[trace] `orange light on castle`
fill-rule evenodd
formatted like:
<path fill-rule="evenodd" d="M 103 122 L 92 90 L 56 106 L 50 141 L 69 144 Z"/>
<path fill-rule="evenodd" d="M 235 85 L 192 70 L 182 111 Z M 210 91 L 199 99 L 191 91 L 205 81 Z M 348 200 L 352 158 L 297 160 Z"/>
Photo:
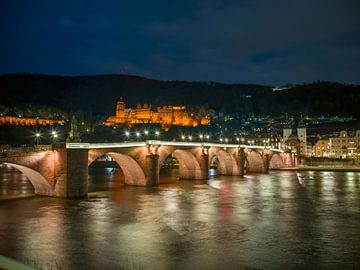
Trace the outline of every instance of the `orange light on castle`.
<path fill-rule="evenodd" d="M 60 125 L 64 125 L 64 121 L 62 120 L 57 120 L 41 119 L 27 118 L 8 116 L 1 116 L 0 119 L 0 125 L 15 125 L 19 126 L 26 125 L 33 125 L 31 126 L 40 125 L 56 125 L 54 124 Z"/>
<path fill-rule="evenodd" d="M 136 124 L 160 124 L 162 128 L 166 131 L 173 125 L 180 126 L 189 126 L 196 127 L 199 125 L 207 125 L 210 123 L 210 119 L 206 117 L 198 116 L 191 116 L 189 112 L 186 110 L 186 106 L 167 106 L 157 107 L 156 111 L 152 111 L 150 106 L 146 104 L 142 105 L 137 105 L 136 109 L 125 108 L 125 103 L 121 100 L 116 103 L 116 115 L 108 117 L 106 121 L 101 124 L 107 126 L 115 126 L 124 124 L 130 127 Z"/>

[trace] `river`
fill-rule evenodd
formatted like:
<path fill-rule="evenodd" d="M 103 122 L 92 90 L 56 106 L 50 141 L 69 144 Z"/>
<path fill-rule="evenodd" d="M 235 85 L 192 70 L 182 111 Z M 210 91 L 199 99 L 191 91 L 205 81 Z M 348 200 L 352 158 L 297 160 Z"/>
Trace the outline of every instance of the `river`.
<path fill-rule="evenodd" d="M 46 269 L 278 269 L 344 269 L 359 268 L 360 254 L 360 173 L 344 172 L 302 172 L 305 178 L 299 179 L 295 171 L 274 171 L 269 174 L 250 174 L 243 176 L 215 176 L 209 181 L 176 180 L 176 171 L 161 177 L 161 186 L 148 188 L 123 186 L 123 175 L 119 169 L 89 168 L 89 184 L 90 198 L 86 200 L 69 200 L 31 195 L 33 191 L 31 183 L 20 173 L 5 167 L 0 169 L 0 244 L 0 254 Z M 28 198 L 5 200 L 13 196 L 32 196 Z"/>

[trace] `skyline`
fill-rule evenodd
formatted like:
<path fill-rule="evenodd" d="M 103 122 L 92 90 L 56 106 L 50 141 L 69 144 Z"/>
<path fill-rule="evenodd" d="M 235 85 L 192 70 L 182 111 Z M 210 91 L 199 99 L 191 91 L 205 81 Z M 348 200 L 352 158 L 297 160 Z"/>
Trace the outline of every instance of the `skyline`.
<path fill-rule="evenodd" d="M 316 1 L 303 1 L 299 3 L 283 5 L 283 1 L 224 1 L 220 4 L 213 0 L 192 2 L 186 1 L 167 3 L 160 1 L 149 3 L 143 1 L 120 3 L 116 1 L 104 1 L 100 3 L 80 1 L 70 5 L 70 0 L 61 3 L 5 1 L 0 12 L 0 35 L 3 41 L 0 45 L 1 51 L 0 74 L 24 72 L 75 76 L 105 74 L 132 74 L 160 80 L 212 81 L 227 83 L 244 83 L 274 85 L 283 85 L 287 83 L 307 83 L 318 80 L 360 84 L 358 63 L 360 59 L 360 19 L 357 15 L 359 4 L 355 1 Z"/>

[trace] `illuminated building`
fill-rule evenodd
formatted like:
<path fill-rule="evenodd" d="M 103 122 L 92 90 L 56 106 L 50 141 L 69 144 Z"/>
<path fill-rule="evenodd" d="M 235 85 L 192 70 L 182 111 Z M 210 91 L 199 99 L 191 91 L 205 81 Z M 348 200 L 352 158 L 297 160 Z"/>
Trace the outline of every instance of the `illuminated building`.
<path fill-rule="evenodd" d="M 162 128 L 166 131 L 173 125 L 180 126 L 190 126 L 195 127 L 199 125 L 206 125 L 210 123 L 210 119 L 206 117 L 196 116 L 191 116 L 189 112 L 187 111 L 185 106 L 167 106 L 157 107 L 156 111 L 152 111 L 150 106 L 144 104 L 143 106 L 139 105 L 134 109 L 129 108 L 125 108 L 125 104 L 122 99 L 116 103 L 116 115 L 108 117 L 106 121 L 101 124 L 108 126 L 115 126 L 124 124 L 130 127 L 136 124 L 160 124 Z"/>
<path fill-rule="evenodd" d="M 62 120 L 57 120 L 41 119 L 27 118 L 8 116 L 1 116 L 0 119 L 0 125 L 15 125 L 19 126 L 26 125 L 34 125 L 32 126 L 39 125 L 64 125 L 64 121 Z"/>
<path fill-rule="evenodd" d="M 331 157 L 336 158 L 360 158 L 360 130 L 357 130 L 354 137 L 350 137 L 346 131 L 342 131 L 340 132 L 340 136 L 335 138 L 330 138 L 330 149 Z"/>
<path fill-rule="evenodd" d="M 314 156 L 317 157 L 329 157 L 330 155 L 330 144 L 329 140 L 323 139 L 319 140 L 318 140 L 314 146 Z"/>

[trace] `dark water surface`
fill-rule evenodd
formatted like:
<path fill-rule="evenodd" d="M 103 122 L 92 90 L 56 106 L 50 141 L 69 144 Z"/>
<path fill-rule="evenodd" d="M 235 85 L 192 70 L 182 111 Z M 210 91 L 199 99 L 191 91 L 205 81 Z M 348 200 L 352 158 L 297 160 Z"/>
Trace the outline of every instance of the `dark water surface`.
<path fill-rule="evenodd" d="M 299 182 L 296 172 L 278 171 L 267 175 L 251 174 L 241 177 L 226 177 L 220 176 L 208 181 L 176 181 L 176 173 L 162 178 L 163 184 L 158 187 L 147 188 L 123 186 L 121 170 L 114 169 L 89 169 L 89 188 L 92 192 L 90 200 L 68 200 L 34 196 L 26 199 L 0 200 L 0 254 L 43 267 L 60 266 L 52 269 L 264 269 L 345 269 L 360 269 L 360 173 L 324 172 L 304 172 L 305 178 Z M 12 170 L 1 168 L 0 173 L 0 198 L 21 194 L 26 195 L 33 193 L 32 186 L 23 175 Z"/>

